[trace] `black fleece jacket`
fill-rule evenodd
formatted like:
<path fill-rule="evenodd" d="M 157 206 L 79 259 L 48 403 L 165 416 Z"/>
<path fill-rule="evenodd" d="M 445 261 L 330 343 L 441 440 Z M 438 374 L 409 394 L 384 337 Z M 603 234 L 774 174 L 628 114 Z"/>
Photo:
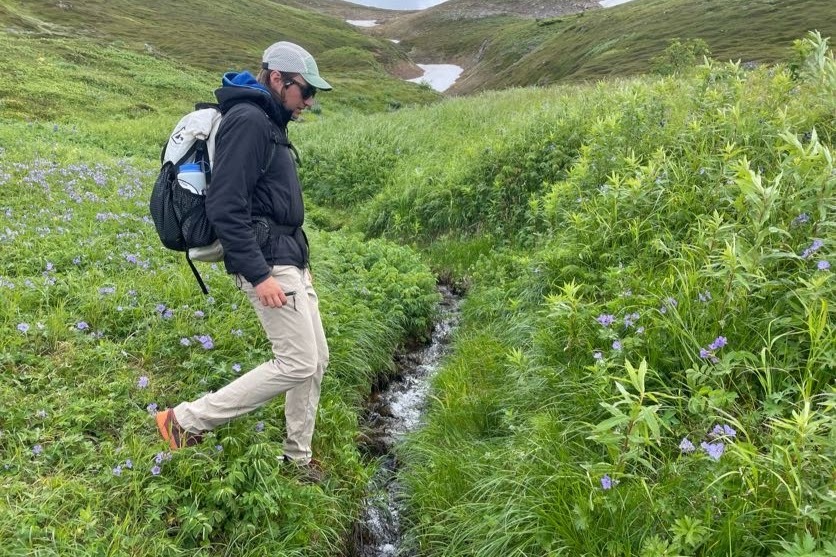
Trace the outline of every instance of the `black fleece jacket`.
<path fill-rule="evenodd" d="M 291 116 L 248 72 L 239 74 L 231 73 L 224 75 L 223 86 L 215 91 L 223 116 L 217 135 L 211 182 L 207 190 L 206 207 L 207 215 L 224 249 L 224 261 L 227 272 L 242 275 L 255 286 L 269 277 L 272 265 L 293 265 L 305 268 L 308 264 L 308 245 L 303 231 L 304 211 L 302 192 L 296 169 L 295 155 L 287 138 L 287 123 Z"/>

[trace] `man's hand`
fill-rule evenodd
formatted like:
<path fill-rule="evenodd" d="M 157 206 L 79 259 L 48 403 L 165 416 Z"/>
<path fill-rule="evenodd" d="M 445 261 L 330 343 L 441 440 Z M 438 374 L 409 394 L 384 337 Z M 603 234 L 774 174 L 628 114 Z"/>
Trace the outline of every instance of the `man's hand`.
<path fill-rule="evenodd" d="M 255 291 L 259 299 L 264 306 L 274 308 L 279 308 L 287 303 L 287 298 L 278 281 L 272 275 L 265 280 L 255 286 Z"/>

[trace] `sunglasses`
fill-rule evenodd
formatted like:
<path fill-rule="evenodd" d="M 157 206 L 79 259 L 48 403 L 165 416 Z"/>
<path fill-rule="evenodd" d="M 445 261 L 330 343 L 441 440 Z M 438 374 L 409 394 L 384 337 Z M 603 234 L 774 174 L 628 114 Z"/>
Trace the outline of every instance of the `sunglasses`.
<path fill-rule="evenodd" d="M 284 82 L 285 87 L 289 87 L 292 85 L 298 86 L 303 99 L 303 100 L 307 100 L 312 98 L 316 96 L 317 89 L 309 84 L 302 84 L 295 80 L 288 80 Z"/>

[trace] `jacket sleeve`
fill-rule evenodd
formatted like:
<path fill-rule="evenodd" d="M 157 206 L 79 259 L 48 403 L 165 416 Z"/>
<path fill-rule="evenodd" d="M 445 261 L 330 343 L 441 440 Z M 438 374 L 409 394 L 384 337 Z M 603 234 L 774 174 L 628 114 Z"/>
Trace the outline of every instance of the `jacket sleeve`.
<path fill-rule="evenodd" d="M 206 213 L 224 249 L 226 267 L 229 272 L 242 274 L 251 284 L 256 285 L 268 278 L 271 271 L 259 247 L 252 224 L 251 203 L 254 190 L 260 177 L 270 138 L 270 125 L 262 111 L 256 107 L 244 104 L 234 108 L 225 115 L 217 134 L 215 157 L 212 169 L 212 177 L 206 200 Z"/>

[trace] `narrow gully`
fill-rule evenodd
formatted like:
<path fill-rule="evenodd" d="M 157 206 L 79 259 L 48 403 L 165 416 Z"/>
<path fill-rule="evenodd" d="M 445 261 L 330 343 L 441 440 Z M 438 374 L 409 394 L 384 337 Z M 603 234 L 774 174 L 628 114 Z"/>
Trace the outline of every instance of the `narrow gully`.
<path fill-rule="evenodd" d="M 367 437 L 360 449 L 380 462 L 380 467 L 369 483 L 360 518 L 356 524 L 349 553 L 349 557 L 414 557 L 414 553 L 404 546 L 401 518 L 405 493 L 397 478 L 398 461 L 394 450 L 399 440 L 420 427 L 431 380 L 447 351 L 451 337 L 459 322 L 461 296 L 448 286 L 438 286 L 442 296 L 440 317 L 433 330 L 430 342 L 397 357 L 398 371 L 390 381 L 374 392 L 368 404 L 363 429 Z"/>

